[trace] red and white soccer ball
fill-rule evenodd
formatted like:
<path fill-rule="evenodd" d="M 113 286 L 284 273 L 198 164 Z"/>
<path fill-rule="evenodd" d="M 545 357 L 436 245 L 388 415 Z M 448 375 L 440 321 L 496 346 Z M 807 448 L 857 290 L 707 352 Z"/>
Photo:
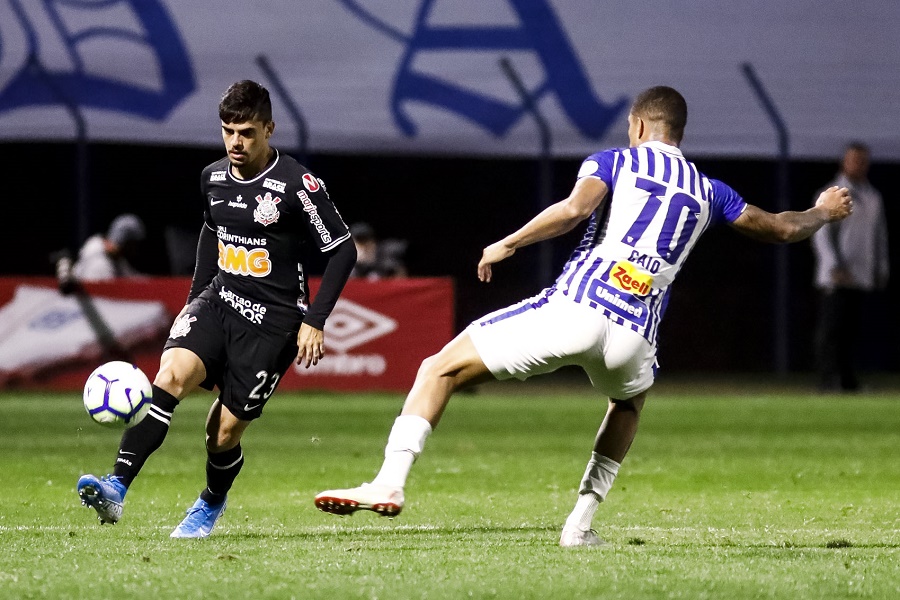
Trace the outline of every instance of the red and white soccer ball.
<path fill-rule="evenodd" d="M 146 415 L 150 407 L 152 395 L 152 388 L 149 380 L 141 370 L 131 363 L 120 361 L 112 361 L 101 365 L 91 373 L 86 382 L 83 395 L 85 409 L 94 421 L 107 427 L 129 428 L 140 422 Z"/>

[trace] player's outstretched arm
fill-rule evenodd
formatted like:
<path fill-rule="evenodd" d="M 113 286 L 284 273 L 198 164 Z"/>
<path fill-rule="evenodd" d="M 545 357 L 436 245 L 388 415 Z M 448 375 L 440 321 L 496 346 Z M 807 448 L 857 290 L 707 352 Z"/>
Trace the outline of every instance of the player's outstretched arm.
<path fill-rule="evenodd" d="M 827 189 L 821 193 L 814 207 L 804 211 L 787 211 L 779 213 L 770 213 L 749 203 L 744 211 L 730 226 L 744 234 L 759 241 L 775 243 L 790 243 L 806 239 L 828 223 L 841 220 L 851 214 L 853 203 L 848 189 L 834 186 Z"/>
<path fill-rule="evenodd" d="M 598 207 L 607 194 L 608 187 L 601 179 L 594 177 L 584 177 L 577 182 L 569 196 L 545 209 L 520 229 L 505 238 L 486 247 L 478 266 L 478 278 L 484 282 L 490 282 L 492 274 L 492 265 L 513 255 L 518 248 L 559 236 L 569 232 L 579 223 L 590 216 Z"/>

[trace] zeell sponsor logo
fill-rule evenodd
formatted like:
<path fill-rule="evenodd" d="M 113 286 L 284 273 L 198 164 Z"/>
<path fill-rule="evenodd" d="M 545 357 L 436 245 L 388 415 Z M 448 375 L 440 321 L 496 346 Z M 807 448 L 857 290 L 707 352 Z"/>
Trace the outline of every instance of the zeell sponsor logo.
<path fill-rule="evenodd" d="M 617 289 L 637 295 L 646 295 L 652 290 L 653 278 L 651 275 L 642 272 L 629 262 L 619 261 L 612 266 L 609 275 L 609 280 Z"/>

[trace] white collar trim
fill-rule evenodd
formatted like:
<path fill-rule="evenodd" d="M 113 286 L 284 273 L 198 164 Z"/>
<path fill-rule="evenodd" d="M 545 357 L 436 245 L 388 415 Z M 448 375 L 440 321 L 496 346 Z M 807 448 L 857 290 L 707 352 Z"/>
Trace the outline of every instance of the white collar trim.
<path fill-rule="evenodd" d="M 250 184 L 255 182 L 267 175 L 277 164 L 280 158 L 280 154 L 277 149 L 273 148 L 276 154 L 275 159 L 269 167 L 252 179 L 248 180 L 239 179 L 233 176 L 231 169 L 232 166 L 229 161 L 226 171 L 228 176 L 233 182 L 241 184 Z"/>
<path fill-rule="evenodd" d="M 683 154 L 679 148 L 659 141 L 648 141 L 648 142 L 641 143 L 639 147 L 649 147 L 670 154 L 683 158 Z"/>

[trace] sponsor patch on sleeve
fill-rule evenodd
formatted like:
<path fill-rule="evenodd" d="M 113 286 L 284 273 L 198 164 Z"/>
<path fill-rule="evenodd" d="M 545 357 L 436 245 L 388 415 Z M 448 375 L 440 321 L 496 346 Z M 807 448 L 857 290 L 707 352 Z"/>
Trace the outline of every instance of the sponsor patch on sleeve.
<path fill-rule="evenodd" d="M 308 191 L 312 193 L 317 192 L 320 188 L 320 184 L 318 180 L 309 173 L 305 173 L 302 177 L 303 183 L 305 187 Z"/>

